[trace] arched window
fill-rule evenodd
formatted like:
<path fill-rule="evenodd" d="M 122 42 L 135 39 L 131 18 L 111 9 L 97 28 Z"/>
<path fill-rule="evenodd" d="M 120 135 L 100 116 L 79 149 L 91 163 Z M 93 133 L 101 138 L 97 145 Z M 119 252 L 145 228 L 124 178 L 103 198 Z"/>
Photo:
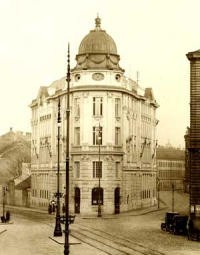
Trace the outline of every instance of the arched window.
<path fill-rule="evenodd" d="M 98 205 L 98 200 L 100 200 L 100 204 L 103 205 L 103 188 L 93 188 L 92 191 L 92 205 Z"/>

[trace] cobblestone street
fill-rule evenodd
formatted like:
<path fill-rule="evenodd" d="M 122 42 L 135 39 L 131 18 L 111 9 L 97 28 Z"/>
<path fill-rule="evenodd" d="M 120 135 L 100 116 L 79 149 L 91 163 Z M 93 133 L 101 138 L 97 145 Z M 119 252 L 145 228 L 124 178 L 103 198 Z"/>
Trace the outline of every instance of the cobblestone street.
<path fill-rule="evenodd" d="M 15 214 L 12 218 L 13 224 L 0 224 L 0 255 L 37 255 L 47 255 L 63 254 L 64 250 L 63 245 L 59 244 L 51 239 L 53 236 L 53 219 L 51 216 L 46 219 L 46 214 L 37 215 L 37 220 L 29 214 L 29 220 L 26 216 Z M 70 254 L 84 254 L 93 255 L 95 254 L 100 255 L 105 254 L 88 245 L 80 242 L 74 238 L 70 237 L 70 243 L 81 243 L 79 244 L 75 244 L 70 246 Z M 55 237 L 54 240 L 59 241 Z"/>
<path fill-rule="evenodd" d="M 112 255 L 121 255 L 123 254 L 138 255 L 144 254 L 149 255 L 195 255 L 199 254 L 200 248 L 200 242 L 192 241 L 188 241 L 186 236 L 174 235 L 161 231 L 160 224 L 164 217 L 166 207 L 161 210 L 148 212 L 148 210 L 141 210 L 137 212 L 131 212 L 118 215 L 108 216 L 105 215 L 101 218 L 77 216 L 74 224 L 70 225 L 70 254 L 101 255 L 109 254 Z M 35 255 L 64 254 L 63 242 L 65 236 L 53 238 L 53 232 L 55 224 L 55 215 L 49 215 L 45 212 L 38 212 L 33 210 L 10 208 L 11 212 L 11 220 L 14 224 L 0 224 L 0 255 Z"/>

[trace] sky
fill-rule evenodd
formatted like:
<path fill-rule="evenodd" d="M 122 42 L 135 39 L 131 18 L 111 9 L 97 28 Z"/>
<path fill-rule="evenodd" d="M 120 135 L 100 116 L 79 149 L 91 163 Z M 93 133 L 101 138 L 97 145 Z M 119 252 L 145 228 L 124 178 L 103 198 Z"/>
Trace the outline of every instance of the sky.
<path fill-rule="evenodd" d="M 151 87 L 157 101 L 160 106 L 157 111 L 157 118 L 159 122 L 157 129 L 158 144 L 163 145 L 168 143 L 177 147 L 184 147 L 184 137 L 189 121 L 189 90 L 190 71 L 189 62 L 186 57 L 187 52 L 198 50 L 200 46 L 200 34 L 199 30 L 200 18 L 199 12 L 200 6 L 199 0 L 102 0 L 75 0 L 71 1 L 65 0 L 0 0 L 0 131 L 0 135 L 9 131 L 10 127 L 15 131 L 20 130 L 26 132 L 31 132 L 31 111 L 29 106 L 32 100 L 36 98 L 40 86 L 49 86 L 52 82 L 65 76 L 67 67 L 67 44 L 70 43 L 71 55 L 71 67 L 75 67 L 75 58 L 81 41 L 86 34 L 95 27 L 95 19 L 98 13 L 101 20 L 101 26 L 115 41 L 120 59 L 120 66 L 125 69 L 125 75 L 136 80 L 136 73 L 139 72 L 139 85 L 144 88 Z"/>

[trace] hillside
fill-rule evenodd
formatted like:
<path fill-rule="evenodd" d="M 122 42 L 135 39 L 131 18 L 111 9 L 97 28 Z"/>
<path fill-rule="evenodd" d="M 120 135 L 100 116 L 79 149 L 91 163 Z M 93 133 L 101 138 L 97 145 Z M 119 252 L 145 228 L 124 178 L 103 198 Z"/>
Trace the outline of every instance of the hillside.
<path fill-rule="evenodd" d="M 20 133 L 16 133 L 12 131 L 11 131 L 6 134 L 1 136 L 0 137 L 0 184 L 2 184 L 20 175 L 21 173 L 21 166 L 23 162 L 27 163 L 30 162 L 30 158 L 31 146 L 30 139 L 29 139 L 24 135 Z"/>

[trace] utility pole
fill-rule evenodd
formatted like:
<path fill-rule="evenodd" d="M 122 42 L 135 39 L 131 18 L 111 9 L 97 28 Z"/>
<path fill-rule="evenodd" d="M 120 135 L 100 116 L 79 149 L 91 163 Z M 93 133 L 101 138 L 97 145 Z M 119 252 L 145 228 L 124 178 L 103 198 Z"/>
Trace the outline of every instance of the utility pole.
<path fill-rule="evenodd" d="M 100 167 L 101 162 L 100 161 L 100 152 L 101 136 L 102 138 L 101 134 L 101 130 L 100 123 L 99 124 L 98 133 L 97 140 L 98 138 L 99 153 L 98 168 L 98 182 L 99 180 L 98 185 L 98 217 L 99 217 L 103 216 L 101 214 L 101 183 L 100 185 L 101 173 L 100 175 L 101 171 L 99 171 L 103 168 Z"/>
<path fill-rule="evenodd" d="M 174 184 L 172 182 L 172 212 L 174 212 Z"/>
<path fill-rule="evenodd" d="M 68 222 L 69 216 L 69 132 L 70 122 L 69 124 L 70 118 L 70 101 L 69 103 L 70 97 L 69 98 L 70 92 L 70 51 L 69 44 L 68 44 L 67 67 L 67 75 L 66 79 L 67 83 L 67 100 L 66 119 L 67 123 L 66 138 L 66 185 L 65 192 L 66 190 L 65 199 L 65 234 L 64 251 L 64 255 L 68 255 L 69 253 L 69 220 Z"/>
<path fill-rule="evenodd" d="M 4 185 L 3 190 L 3 217 L 5 220 L 5 196 L 6 192 L 6 188 Z"/>
<path fill-rule="evenodd" d="M 159 210 L 160 206 L 160 182 L 158 177 L 157 179 L 157 197 L 158 203 L 157 201 L 158 204 L 157 205 Z"/>
<path fill-rule="evenodd" d="M 60 200 L 61 194 L 59 189 L 60 183 L 60 131 L 61 125 L 60 108 L 60 98 L 58 98 L 58 113 L 57 124 L 58 128 L 57 141 L 58 145 L 57 154 L 57 188 L 56 196 L 57 200 L 56 215 L 56 223 L 54 231 L 54 236 L 62 236 L 62 232 L 60 218 Z"/>

